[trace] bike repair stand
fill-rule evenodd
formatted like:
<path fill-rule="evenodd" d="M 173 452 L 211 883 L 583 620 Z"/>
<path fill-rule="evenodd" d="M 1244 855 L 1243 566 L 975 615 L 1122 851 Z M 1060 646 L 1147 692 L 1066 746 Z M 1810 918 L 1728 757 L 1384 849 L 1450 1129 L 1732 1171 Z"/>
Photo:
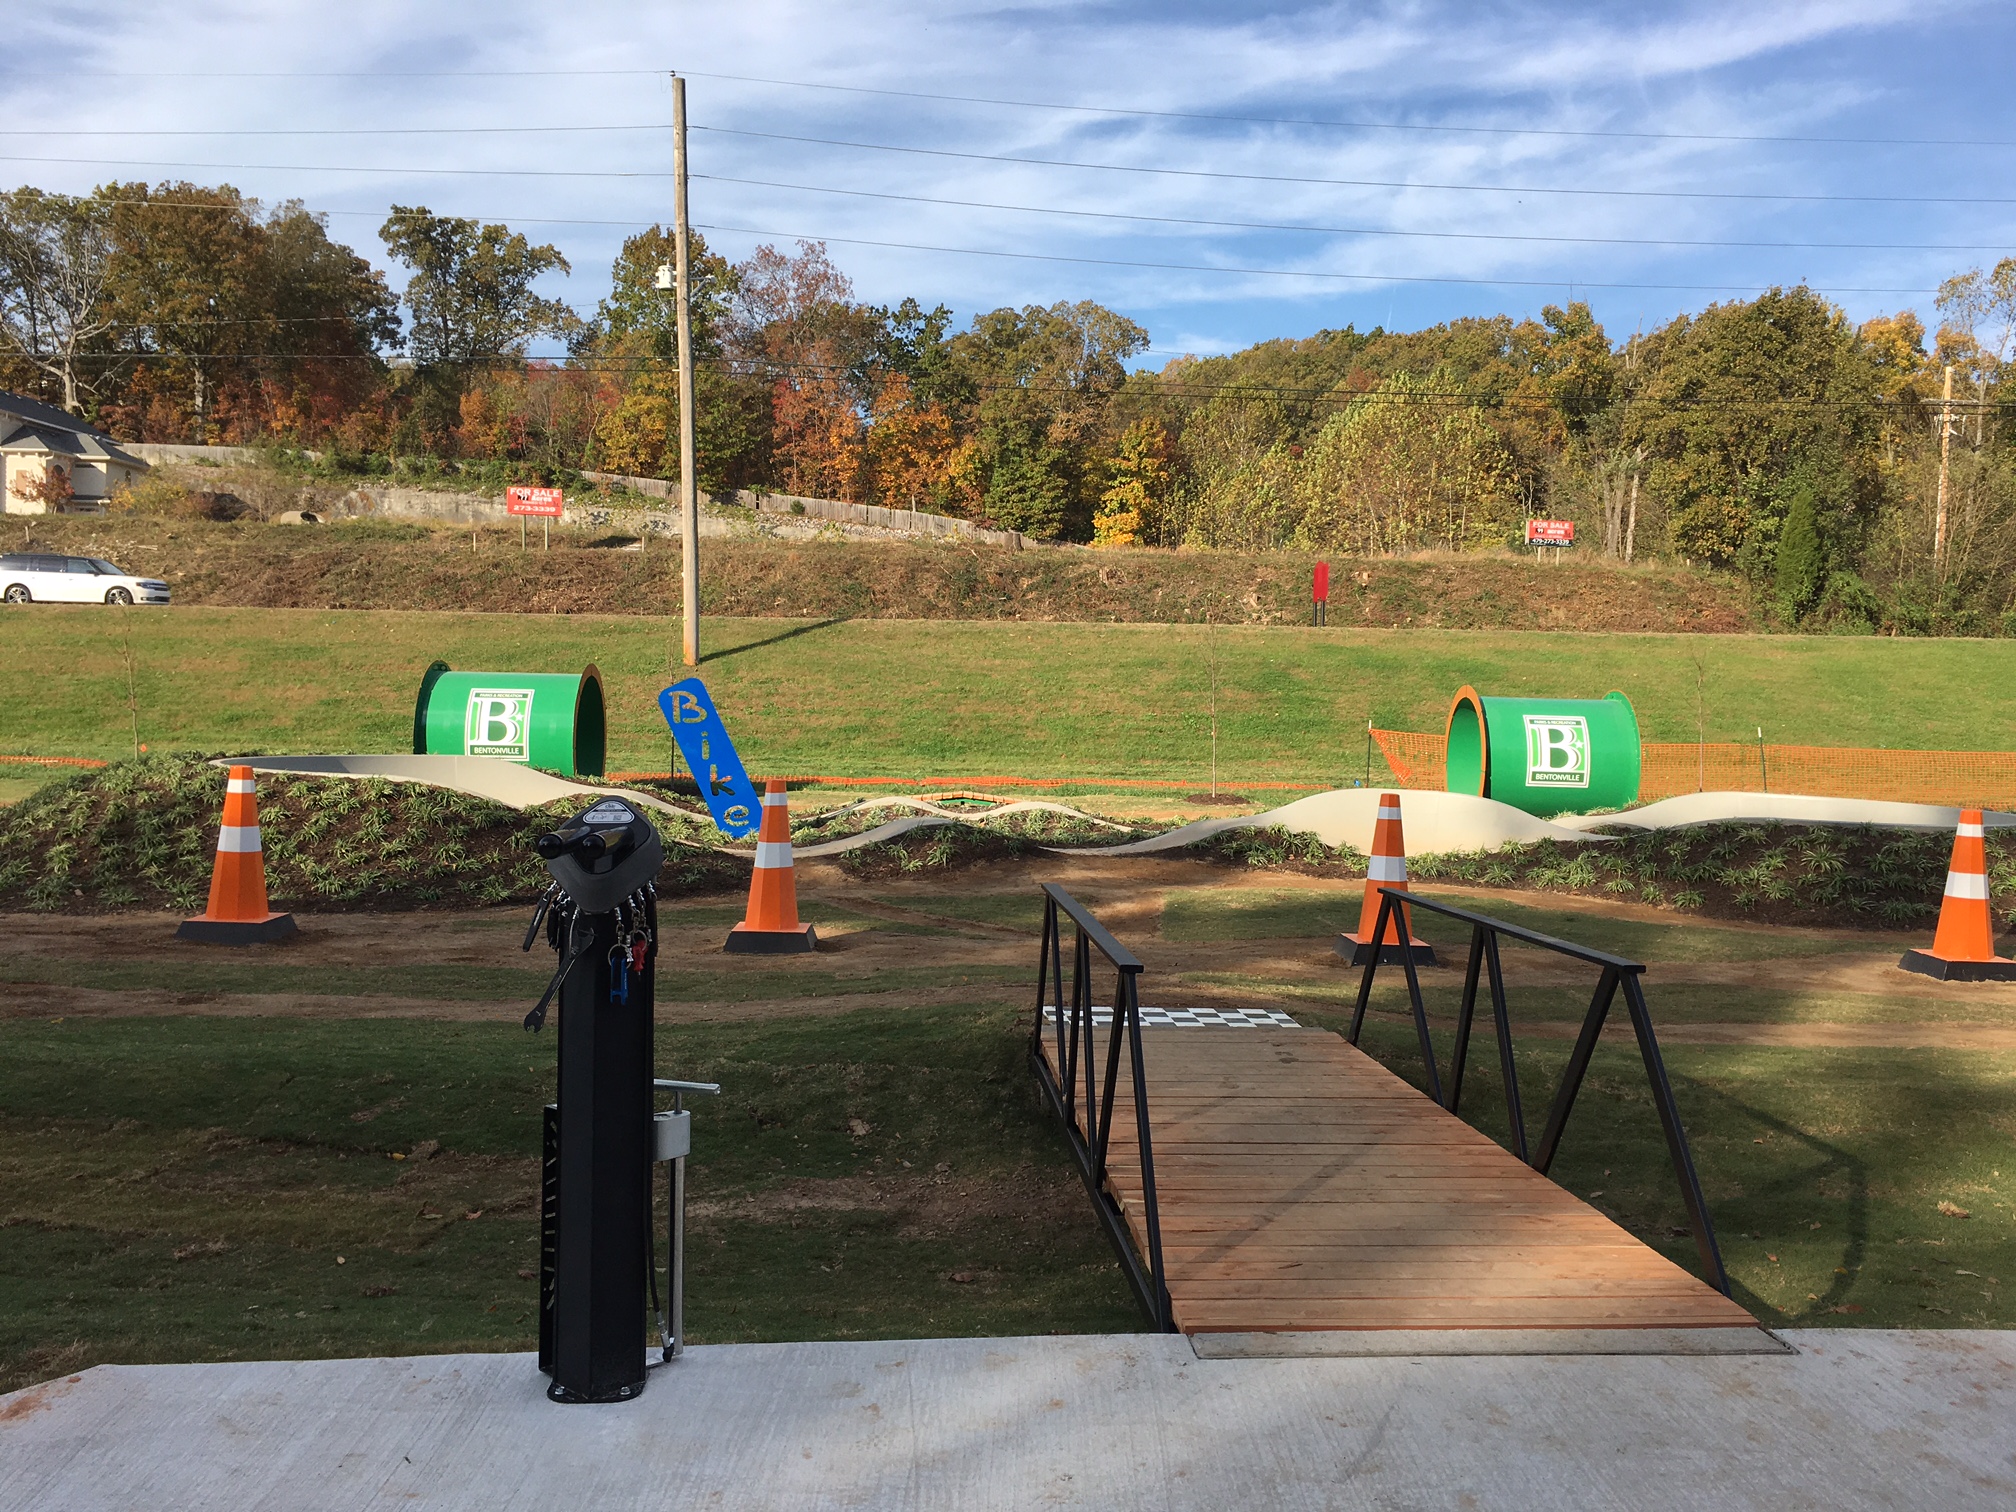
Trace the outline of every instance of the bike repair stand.
<path fill-rule="evenodd" d="M 683 1241 L 683 1175 L 691 1135 L 683 1106 L 664 1116 L 654 1113 L 653 1026 L 657 918 L 653 880 L 663 861 L 663 846 L 650 823 L 623 801 L 607 797 L 535 843 L 555 880 L 536 908 L 523 948 L 530 949 L 542 926 L 560 964 L 524 1027 L 537 1031 L 557 993 L 560 1012 L 558 1100 L 545 1108 L 542 1170 L 539 1367 L 552 1377 L 547 1396 L 558 1402 L 617 1402 L 636 1397 L 647 1379 L 644 1294 L 657 1292 L 650 1219 L 652 1162 L 673 1161 L 672 1239 Z M 671 1283 L 674 1322 L 669 1331 L 660 1312 L 663 1359 L 674 1358 L 682 1341 L 682 1256 L 675 1247 Z M 710 1084 L 666 1083 L 676 1093 L 718 1091 Z"/>

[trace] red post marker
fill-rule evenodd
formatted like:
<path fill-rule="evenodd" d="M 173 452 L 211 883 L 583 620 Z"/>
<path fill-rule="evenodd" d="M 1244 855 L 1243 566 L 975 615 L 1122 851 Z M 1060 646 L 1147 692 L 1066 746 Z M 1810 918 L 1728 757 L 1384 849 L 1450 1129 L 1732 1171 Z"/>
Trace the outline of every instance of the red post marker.
<path fill-rule="evenodd" d="M 1313 580 L 1312 597 L 1314 607 L 1313 622 L 1321 627 L 1326 621 L 1330 582 L 1330 570 L 1327 562 L 1320 561 L 1315 564 Z"/>

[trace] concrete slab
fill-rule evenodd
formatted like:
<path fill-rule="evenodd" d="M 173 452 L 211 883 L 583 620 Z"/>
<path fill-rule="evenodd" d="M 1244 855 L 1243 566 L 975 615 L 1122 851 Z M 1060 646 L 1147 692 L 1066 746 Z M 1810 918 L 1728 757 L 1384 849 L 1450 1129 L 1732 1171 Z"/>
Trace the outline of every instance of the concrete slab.
<path fill-rule="evenodd" d="M 0 1509 L 233 1509 L 484 1508 L 919 1509 L 1076 1507 L 1164 1512 L 1257 1508 L 1698 1509 L 2003 1508 L 2016 1504 L 2016 1333 L 1837 1331 L 1792 1333 L 1797 1355 L 1199 1360 L 1181 1336 L 1114 1336 L 721 1346 L 695 1349 L 628 1405 L 592 1408 L 551 1405 L 528 1355 L 101 1368 L 0 1400 Z"/>

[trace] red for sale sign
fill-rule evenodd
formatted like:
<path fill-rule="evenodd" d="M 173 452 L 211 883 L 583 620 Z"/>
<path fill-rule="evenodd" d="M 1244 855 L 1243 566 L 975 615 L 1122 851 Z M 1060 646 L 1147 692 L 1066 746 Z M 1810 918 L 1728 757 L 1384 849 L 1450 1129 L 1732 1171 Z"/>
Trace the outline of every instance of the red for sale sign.
<path fill-rule="evenodd" d="M 513 515 L 559 518 L 563 514 L 564 498 L 562 489 L 513 485 L 506 488 L 507 511 Z"/>
<path fill-rule="evenodd" d="M 1330 571 L 1328 563 L 1320 561 L 1315 564 L 1312 588 L 1313 601 L 1317 603 L 1326 603 L 1329 596 L 1330 582 Z"/>
<path fill-rule="evenodd" d="M 1525 523 L 1525 540 L 1528 545 L 1537 546 L 1541 545 L 1563 547 L 1572 545 L 1574 540 L 1574 525 L 1572 521 L 1556 520 L 1528 519 Z"/>

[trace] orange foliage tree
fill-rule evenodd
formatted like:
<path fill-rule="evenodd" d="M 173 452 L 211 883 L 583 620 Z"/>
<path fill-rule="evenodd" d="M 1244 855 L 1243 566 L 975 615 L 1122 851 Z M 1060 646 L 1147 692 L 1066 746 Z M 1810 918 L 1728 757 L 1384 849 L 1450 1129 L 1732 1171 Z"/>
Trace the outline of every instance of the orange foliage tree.
<path fill-rule="evenodd" d="M 890 507 L 945 509 L 953 505 L 954 470 L 962 447 L 952 416 L 940 402 L 919 402 L 907 374 L 888 374 L 880 384 L 871 410 L 866 445 L 874 499 Z"/>

